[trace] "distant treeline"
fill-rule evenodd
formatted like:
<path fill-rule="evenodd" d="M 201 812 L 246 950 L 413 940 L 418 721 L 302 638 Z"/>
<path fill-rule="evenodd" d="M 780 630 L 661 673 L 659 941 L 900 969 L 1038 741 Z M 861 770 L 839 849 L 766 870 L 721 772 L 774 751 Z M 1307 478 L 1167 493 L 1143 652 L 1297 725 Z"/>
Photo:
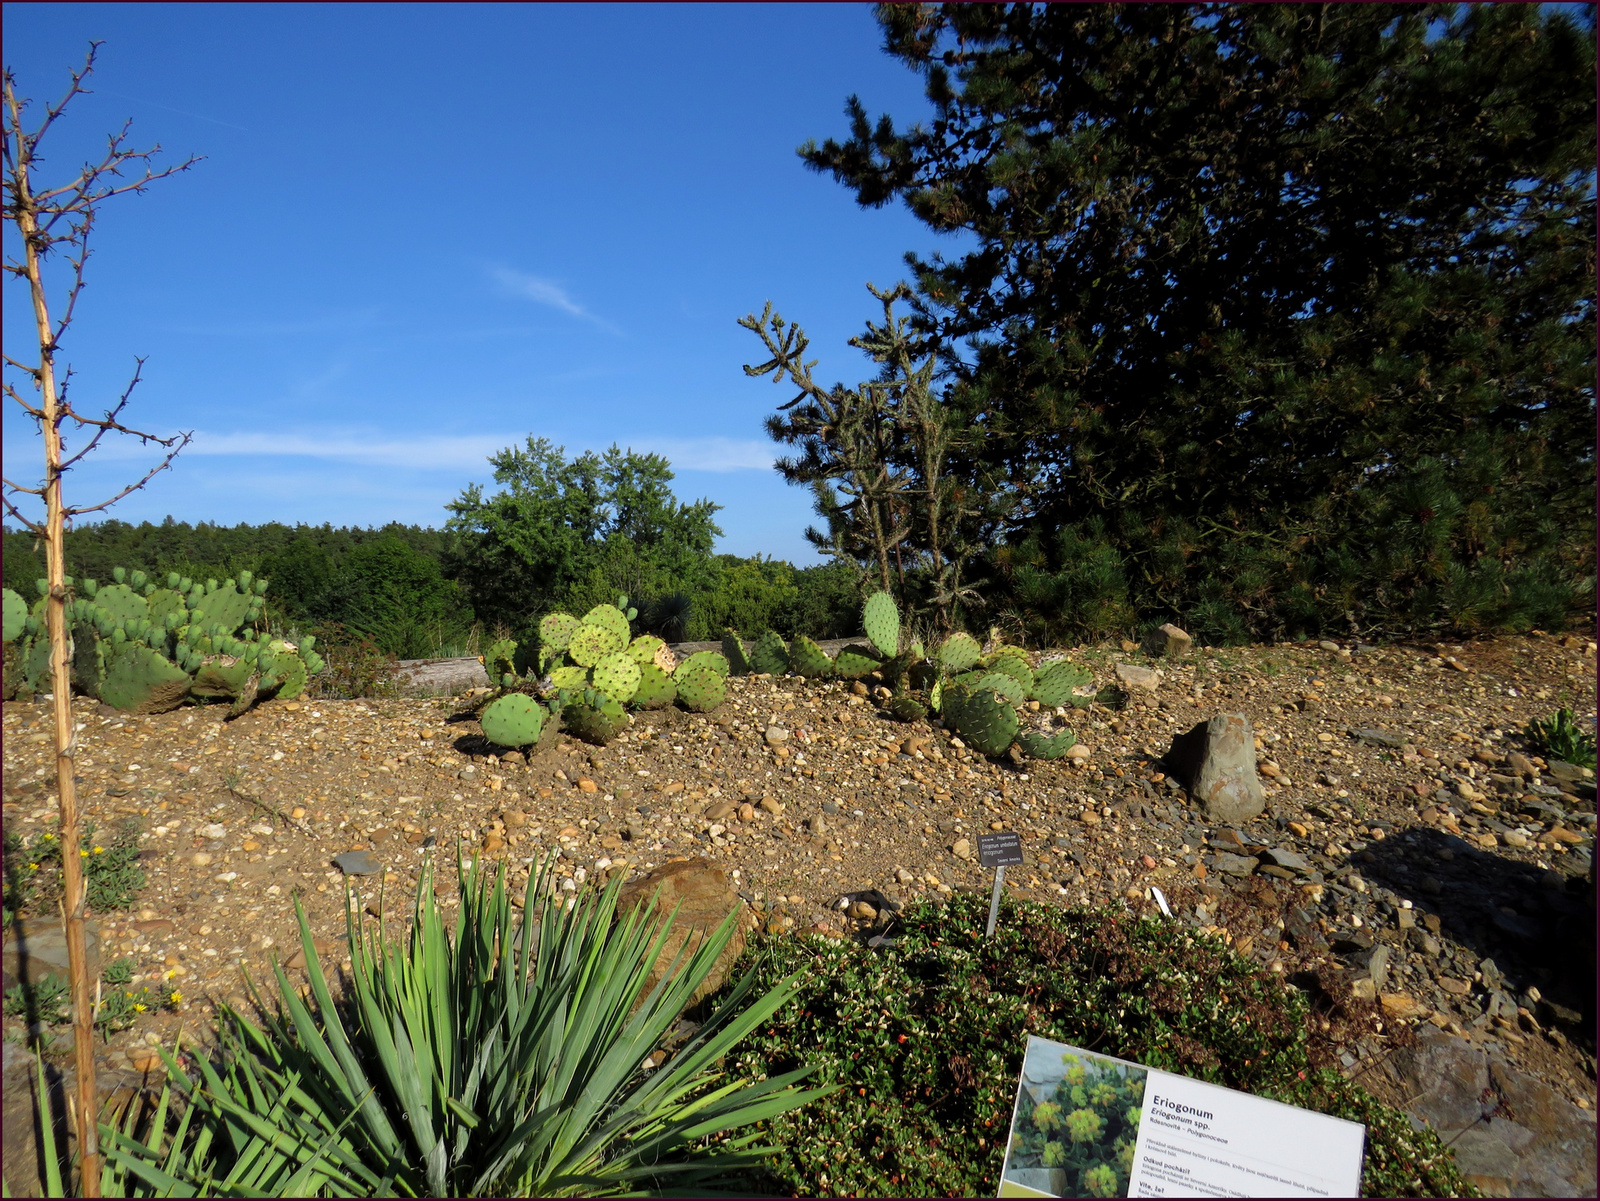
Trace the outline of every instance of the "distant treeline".
<path fill-rule="evenodd" d="M 268 579 L 268 620 L 283 631 L 337 630 L 371 639 L 381 650 L 404 659 L 476 653 L 487 639 L 507 632 L 527 639 L 541 614 L 561 607 L 580 613 L 640 581 L 635 546 L 624 557 L 618 540 L 600 540 L 582 571 L 563 590 L 537 598 L 538 611 L 514 612 L 500 600 L 483 616 L 474 608 L 472 578 L 461 533 L 393 523 L 377 528 L 269 524 L 225 526 L 167 520 L 159 524 L 105 520 L 66 532 L 67 574 L 108 581 L 114 567 L 221 579 L 247 569 Z M 707 553 L 677 578 L 660 575 L 656 593 L 632 592 L 629 602 L 641 610 L 640 625 L 677 640 L 712 640 L 730 624 L 748 637 L 772 629 L 787 637 L 801 631 L 820 637 L 845 637 L 860 624 L 855 570 L 840 564 L 799 569 L 784 561 Z M 30 533 L 6 527 L 3 544 L 5 584 L 31 600 L 45 571 L 43 548 Z"/>

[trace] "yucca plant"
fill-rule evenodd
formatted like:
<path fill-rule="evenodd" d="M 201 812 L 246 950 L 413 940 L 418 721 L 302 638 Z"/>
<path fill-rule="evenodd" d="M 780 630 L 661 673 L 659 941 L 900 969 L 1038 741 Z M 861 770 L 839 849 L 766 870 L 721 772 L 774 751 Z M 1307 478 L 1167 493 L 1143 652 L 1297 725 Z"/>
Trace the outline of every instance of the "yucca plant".
<path fill-rule="evenodd" d="M 659 1068 L 644 1067 L 732 937 L 736 916 L 682 951 L 648 995 L 643 988 L 672 924 L 641 905 L 619 921 L 615 912 L 620 880 L 572 899 L 554 891 L 548 864 L 529 877 L 519 922 L 501 868 L 491 879 L 473 862 L 460 868 L 461 913 L 454 937 L 446 929 L 424 871 L 409 939 L 401 946 L 362 924 L 356 902 L 347 901 L 353 983 L 342 1009 L 332 999 L 303 910 L 296 908 L 309 977 L 309 1006 L 279 966 L 276 1014 L 259 1027 L 237 1011 L 225 1011 L 220 1062 L 198 1061 L 198 1078 L 189 1078 L 165 1050 L 170 1081 L 188 1101 L 176 1130 L 151 1121 L 144 1139 L 102 1124 L 107 1180 L 147 1195 L 545 1196 L 702 1191 L 719 1179 L 755 1169 L 770 1151 L 749 1128 L 832 1091 L 796 1088 L 805 1070 L 755 1081 L 723 1080 L 719 1064 L 726 1052 L 793 998 L 793 978 L 756 998 L 754 973 L 739 981 L 704 1024 Z"/>

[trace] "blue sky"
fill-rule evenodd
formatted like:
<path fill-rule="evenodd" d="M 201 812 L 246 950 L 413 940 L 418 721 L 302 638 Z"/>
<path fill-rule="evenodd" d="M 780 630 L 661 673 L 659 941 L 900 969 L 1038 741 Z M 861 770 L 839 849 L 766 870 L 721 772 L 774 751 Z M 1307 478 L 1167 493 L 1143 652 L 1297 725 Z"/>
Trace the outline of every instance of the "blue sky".
<path fill-rule="evenodd" d="M 845 188 L 804 168 L 794 151 L 805 139 L 844 135 L 847 94 L 903 123 L 929 112 L 916 76 L 885 55 L 868 5 L 11 4 L 4 6 L 5 59 L 25 97 L 56 100 L 93 39 L 104 40 L 90 96 L 78 97 L 45 146 L 44 181 L 57 180 L 103 148 L 105 135 L 133 117 L 132 146 L 163 145 L 162 163 L 206 155 L 190 172 L 104 206 L 78 316 L 61 352 L 76 372 L 72 396 L 84 410 L 102 411 L 124 387 L 136 355 L 148 357 L 128 418 L 145 429 L 196 431 L 176 465 L 111 511 L 120 520 L 436 525 L 468 482 L 491 484 L 487 455 L 534 434 L 576 451 L 619 444 L 668 456 L 681 500 L 707 497 L 723 506 L 719 550 L 819 562 L 800 534 L 812 517 L 806 491 L 782 483 L 761 420 L 793 392 L 743 375 L 740 365 L 766 357 L 737 319 L 768 301 L 807 330 L 821 381 L 870 377 L 870 364 L 845 343 L 873 312 L 864 284 L 902 279 L 906 250 L 956 249 L 898 207 L 862 211 Z M 68 475 L 68 503 L 103 499 L 138 476 L 151 454 L 126 438 Z M 4 425 L 5 475 L 30 484 L 39 476 L 39 441 L 11 404 Z M 13 358 L 35 355 L 24 288 L 8 282 L 3 336 Z"/>

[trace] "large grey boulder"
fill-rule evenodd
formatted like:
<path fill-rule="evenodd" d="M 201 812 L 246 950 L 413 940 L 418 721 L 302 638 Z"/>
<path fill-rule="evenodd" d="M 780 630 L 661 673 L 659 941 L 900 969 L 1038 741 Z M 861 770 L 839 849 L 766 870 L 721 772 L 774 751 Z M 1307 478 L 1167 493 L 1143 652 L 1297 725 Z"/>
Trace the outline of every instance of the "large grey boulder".
<path fill-rule="evenodd" d="M 1180 780 L 1211 822 L 1218 824 L 1238 824 L 1258 816 L 1265 809 L 1265 793 L 1256 772 L 1253 728 L 1244 714 L 1219 714 L 1176 738 L 1165 760 L 1171 775 Z"/>

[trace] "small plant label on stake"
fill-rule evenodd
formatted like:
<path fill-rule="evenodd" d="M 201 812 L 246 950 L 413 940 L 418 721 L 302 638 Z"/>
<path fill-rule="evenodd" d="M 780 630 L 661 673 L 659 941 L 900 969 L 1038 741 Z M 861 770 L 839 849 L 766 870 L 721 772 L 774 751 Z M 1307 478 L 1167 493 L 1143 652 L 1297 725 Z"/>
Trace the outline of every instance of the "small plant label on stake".
<path fill-rule="evenodd" d="M 987 868 L 993 867 L 996 873 L 986 933 L 986 937 L 992 937 L 995 930 L 1005 870 L 1007 866 L 1021 865 L 1024 861 L 1020 835 L 1014 832 L 1001 832 L 986 834 L 979 834 L 977 840 L 980 866 Z"/>

